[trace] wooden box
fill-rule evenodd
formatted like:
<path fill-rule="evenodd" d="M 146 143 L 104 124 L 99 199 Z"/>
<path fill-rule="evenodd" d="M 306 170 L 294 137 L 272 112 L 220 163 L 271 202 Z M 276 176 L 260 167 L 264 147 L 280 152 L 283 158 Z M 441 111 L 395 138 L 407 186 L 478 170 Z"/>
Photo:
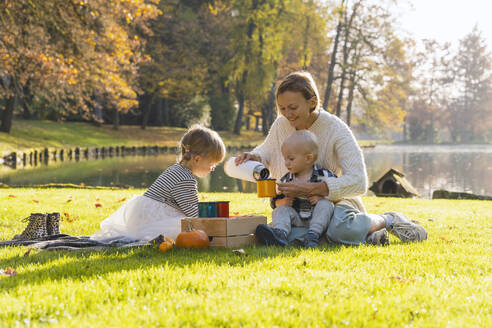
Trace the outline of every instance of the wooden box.
<path fill-rule="evenodd" d="M 235 216 L 228 218 L 219 217 L 215 218 L 184 218 L 181 222 L 181 231 L 187 231 L 189 222 L 194 229 L 205 231 L 211 240 L 210 247 L 218 247 L 231 248 L 252 245 L 256 243 L 254 234 L 256 227 L 260 224 L 266 224 L 268 219 L 264 216 L 246 216 Z"/>

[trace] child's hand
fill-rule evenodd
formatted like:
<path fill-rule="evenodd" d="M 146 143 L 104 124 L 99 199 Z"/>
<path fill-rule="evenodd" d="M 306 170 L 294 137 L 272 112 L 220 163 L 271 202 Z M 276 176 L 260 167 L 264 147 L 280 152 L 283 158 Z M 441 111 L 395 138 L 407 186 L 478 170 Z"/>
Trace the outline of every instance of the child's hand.
<path fill-rule="evenodd" d="M 312 196 L 308 197 L 308 200 L 312 206 L 316 205 L 319 200 L 324 199 L 324 197 L 317 195 Z"/>
<path fill-rule="evenodd" d="M 286 198 L 278 199 L 275 201 L 275 205 L 276 207 L 283 206 L 292 206 L 293 202 L 293 198 L 285 197 Z"/>

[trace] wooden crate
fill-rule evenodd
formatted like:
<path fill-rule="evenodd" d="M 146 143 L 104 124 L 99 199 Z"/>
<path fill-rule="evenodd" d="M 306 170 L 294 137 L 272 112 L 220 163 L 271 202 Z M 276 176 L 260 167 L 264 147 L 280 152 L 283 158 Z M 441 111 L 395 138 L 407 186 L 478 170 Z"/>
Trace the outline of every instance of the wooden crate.
<path fill-rule="evenodd" d="M 182 219 L 181 224 L 182 231 L 187 231 L 189 222 L 194 229 L 205 231 L 211 240 L 210 247 L 221 247 L 230 248 L 251 245 L 255 244 L 255 238 L 254 234 L 256 227 L 260 224 L 266 224 L 268 219 L 264 216 L 258 216 L 252 215 L 250 216 L 236 216 L 229 218 L 186 218 Z"/>

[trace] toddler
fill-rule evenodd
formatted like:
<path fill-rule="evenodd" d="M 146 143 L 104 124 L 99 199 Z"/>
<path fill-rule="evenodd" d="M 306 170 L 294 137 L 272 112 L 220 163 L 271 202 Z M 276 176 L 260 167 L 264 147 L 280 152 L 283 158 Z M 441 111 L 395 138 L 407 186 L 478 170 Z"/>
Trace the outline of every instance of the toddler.
<path fill-rule="evenodd" d="M 273 209 L 271 227 L 266 225 L 260 225 L 257 227 L 256 234 L 260 241 L 267 245 L 279 245 L 284 246 L 288 244 L 287 237 L 290 233 L 292 226 L 304 226 L 309 228 L 304 240 L 304 247 L 309 248 L 318 246 L 321 234 L 325 231 L 329 223 L 334 210 L 334 206 L 332 202 L 321 196 L 312 196 L 306 199 L 298 198 L 288 198 L 281 194 L 271 199 L 271 204 Z M 306 130 L 300 130 L 293 133 L 285 139 L 281 147 L 282 154 L 284 158 L 285 166 L 289 172 L 281 178 L 281 182 L 286 182 L 293 181 L 298 179 L 311 182 L 317 182 L 321 181 L 320 177 L 336 177 L 332 172 L 326 169 L 318 167 L 315 163 L 317 159 L 318 149 L 317 140 L 314 134 Z"/>
<path fill-rule="evenodd" d="M 124 204 L 110 216 L 101 223 L 101 229 L 92 235 L 92 239 L 107 241 L 119 239 L 130 240 L 149 241 L 162 234 L 166 237 L 175 239 L 181 231 L 181 219 L 187 217 L 198 217 L 198 193 L 196 177 L 203 177 L 214 170 L 216 164 L 222 161 L 225 155 L 225 146 L 219 135 L 214 131 L 198 125 L 194 125 L 185 133 L 180 142 L 181 153 L 179 162 L 169 167 L 157 178 L 143 195 L 136 196 Z"/>

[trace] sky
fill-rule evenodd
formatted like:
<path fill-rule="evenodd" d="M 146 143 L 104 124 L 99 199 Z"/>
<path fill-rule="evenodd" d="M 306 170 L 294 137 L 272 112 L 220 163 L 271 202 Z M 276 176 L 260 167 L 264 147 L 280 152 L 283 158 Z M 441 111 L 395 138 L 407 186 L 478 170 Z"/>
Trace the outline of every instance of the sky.
<path fill-rule="evenodd" d="M 477 24 L 480 31 L 486 41 L 488 50 L 492 52 L 492 0 L 404 0 L 399 2 L 398 6 L 396 10 L 399 14 L 401 27 L 417 39 L 430 38 L 435 39 L 441 43 L 447 41 L 451 42 L 453 45 L 457 45 L 459 40 L 472 31 L 473 27 Z"/>

